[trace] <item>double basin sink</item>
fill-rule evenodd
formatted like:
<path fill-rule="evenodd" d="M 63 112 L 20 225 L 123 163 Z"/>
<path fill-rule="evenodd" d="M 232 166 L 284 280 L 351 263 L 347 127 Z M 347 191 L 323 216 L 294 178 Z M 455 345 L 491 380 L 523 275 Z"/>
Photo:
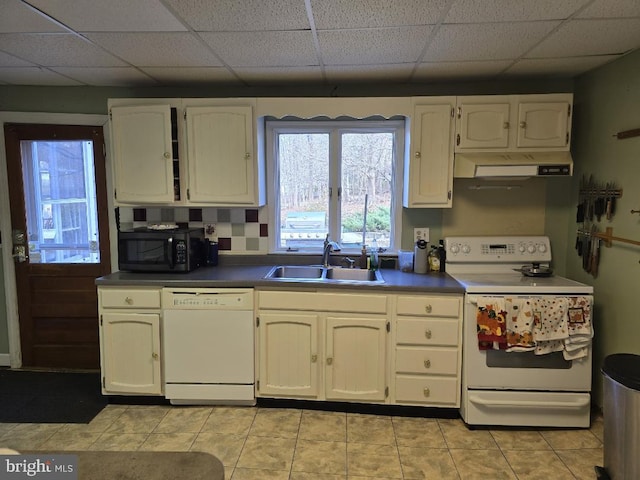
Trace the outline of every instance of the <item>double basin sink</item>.
<path fill-rule="evenodd" d="M 317 266 L 274 266 L 265 277 L 267 279 L 330 283 L 354 282 L 361 283 L 383 283 L 384 279 L 378 270 L 368 270 L 352 268 L 329 267 Z"/>

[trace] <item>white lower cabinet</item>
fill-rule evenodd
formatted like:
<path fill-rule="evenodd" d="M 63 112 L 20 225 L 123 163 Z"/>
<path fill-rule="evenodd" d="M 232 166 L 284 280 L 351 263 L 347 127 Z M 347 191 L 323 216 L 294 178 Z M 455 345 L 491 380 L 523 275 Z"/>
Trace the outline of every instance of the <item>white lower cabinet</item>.
<path fill-rule="evenodd" d="M 258 291 L 258 318 L 257 327 L 258 365 L 257 395 L 264 397 L 277 397 L 385 403 L 388 390 L 388 312 L 386 296 L 352 293 L 280 291 Z M 322 306 L 322 311 L 307 311 L 312 306 Z"/>
<path fill-rule="evenodd" d="M 401 295 L 397 297 L 394 326 L 393 398 L 395 403 L 427 406 L 460 407 L 461 369 L 462 298 L 458 296 L 447 297 L 419 295 Z"/>
<path fill-rule="evenodd" d="M 115 288 L 99 287 L 98 292 L 99 301 L 102 387 L 103 394 L 134 395 L 162 395 L 160 331 L 160 289 Z"/>

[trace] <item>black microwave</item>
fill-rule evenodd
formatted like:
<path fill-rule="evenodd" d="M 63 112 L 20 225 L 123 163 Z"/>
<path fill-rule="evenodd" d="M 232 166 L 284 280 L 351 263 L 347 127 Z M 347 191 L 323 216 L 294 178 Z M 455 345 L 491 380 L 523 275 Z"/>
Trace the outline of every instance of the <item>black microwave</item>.
<path fill-rule="evenodd" d="M 176 229 L 158 230 L 146 228 L 137 228 L 129 230 L 118 231 L 118 245 L 119 267 L 120 271 L 163 272 L 188 272 L 196 269 L 206 262 L 204 229 Z"/>

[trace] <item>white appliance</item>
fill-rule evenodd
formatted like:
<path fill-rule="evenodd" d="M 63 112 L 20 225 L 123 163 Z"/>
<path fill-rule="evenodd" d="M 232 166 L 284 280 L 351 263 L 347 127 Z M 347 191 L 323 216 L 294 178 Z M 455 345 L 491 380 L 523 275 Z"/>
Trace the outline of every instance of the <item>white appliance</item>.
<path fill-rule="evenodd" d="M 566 360 L 562 351 L 537 356 L 533 351 L 521 352 L 489 349 L 484 350 L 479 347 L 477 314 L 479 300 L 493 299 L 515 301 L 519 299 L 537 302 L 561 298 L 586 298 L 592 304 L 593 287 L 560 276 L 530 277 L 513 269 L 539 262 L 541 267 L 548 267 L 552 259 L 549 238 L 542 236 L 513 236 L 499 237 L 460 236 L 445 238 L 446 260 L 446 271 L 465 287 L 461 416 L 467 425 L 590 427 L 590 399 L 592 368 L 591 345 L 589 341 L 586 356 L 577 360 Z"/>
<path fill-rule="evenodd" d="M 173 404 L 234 404 L 255 405 L 254 382 L 254 358 L 253 289 L 164 288 L 162 293 L 163 316 L 162 323 L 164 388 L 165 396 Z"/>

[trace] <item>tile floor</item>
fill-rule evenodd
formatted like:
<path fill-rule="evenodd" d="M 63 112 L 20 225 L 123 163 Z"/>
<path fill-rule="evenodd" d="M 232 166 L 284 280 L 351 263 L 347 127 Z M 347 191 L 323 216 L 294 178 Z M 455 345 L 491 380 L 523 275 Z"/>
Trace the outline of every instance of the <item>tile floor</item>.
<path fill-rule="evenodd" d="M 460 419 L 437 419 L 329 412 L 311 410 L 247 407 L 197 407 L 109 405 L 89 424 L 0 424 L 0 447 L 53 452 L 68 450 L 113 450 L 202 451 L 212 453 L 224 463 L 226 479 L 356 480 L 395 479 L 475 479 L 484 480 L 515 479 L 530 480 L 596 479 L 593 466 L 603 464 L 603 420 L 597 415 L 590 429 L 567 430 L 545 429 L 467 429 Z"/>

